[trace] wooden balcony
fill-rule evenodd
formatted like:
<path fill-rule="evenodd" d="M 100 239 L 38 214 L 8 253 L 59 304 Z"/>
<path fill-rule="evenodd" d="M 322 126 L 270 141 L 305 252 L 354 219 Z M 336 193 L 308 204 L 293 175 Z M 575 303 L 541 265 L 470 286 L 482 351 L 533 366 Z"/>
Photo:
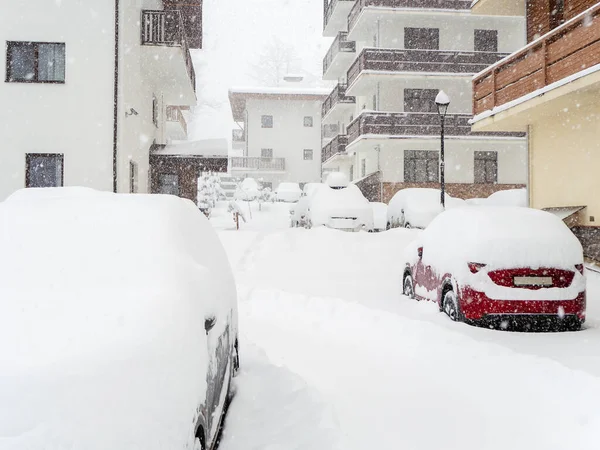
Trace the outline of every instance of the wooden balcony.
<path fill-rule="evenodd" d="M 457 10 L 469 10 L 471 6 L 472 0 L 357 0 L 350 12 L 348 18 L 348 30 L 352 29 L 356 23 L 361 13 L 365 8 L 370 7 L 397 8 L 436 9 Z"/>
<path fill-rule="evenodd" d="M 476 115 L 516 100 L 600 63 L 600 3 L 585 13 L 553 30 L 530 44 L 479 74 L 473 79 L 473 110 Z"/>
<path fill-rule="evenodd" d="M 337 105 L 342 104 L 347 104 L 351 105 L 355 104 L 355 97 L 347 96 L 345 94 L 347 86 L 344 84 L 338 84 L 333 90 L 332 92 L 323 103 L 322 108 L 322 119 Z"/>
<path fill-rule="evenodd" d="M 239 171 L 276 172 L 280 172 L 285 171 L 285 158 L 273 158 L 251 157 L 232 157 L 230 160 L 230 169 Z"/>
<path fill-rule="evenodd" d="M 362 71 L 395 72 L 419 72 L 461 74 L 476 74 L 505 57 L 507 53 L 487 52 L 475 52 L 428 50 L 384 49 L 374 49 L 368 48 L 363 50 L 347 72 L 347 79 L 350 86 L 358 77 Z"/>
<path fill-rule="evenodd" d="M 440 116 L 436 113 L 402 113 L 380 112 L 370 112 L 362 114 L 351 123 L 347 128 L 348 143 L 352 143 L 361 136 L 369 135 L 388 136 L 430 136 L 440 137 Z M 445 136 L 489 136 L 524 137 L 523 133 L 494 132 L 490 133 L 471 132 L 471 126 L 469 122 L 472 116 L 468 114 L 448 114 L 445 119 Z"/>
<path fill-rule="evenodd" d="M 355 53 L 356 49 L 356 45 L 354 41 L 348 41 L 347 38 L 348 32 L 339 32 L 323 60 L 323 77 L 325 78 L 335 59 L 340 53 L 346 54 L 350 55 Z"/>
<path fill-rule="evenodd" d="M 186 68 L 192 86 L 195 92 L 196 81 L 196 77 L 189 47 L 186 36 L 184 24 L 180 10 L 142 10 L 141 33 L 141 44 L 147 46 L 180 47 L 182 50 Z"/>
<path fill-rule="evenodd" d="M 346 147 L 348 143 L 348 137 L 345 135 L 338 135 L 325 146 L 322 150 L 322 164 L 334 156 L 338 154 L 345 154 Z"/>

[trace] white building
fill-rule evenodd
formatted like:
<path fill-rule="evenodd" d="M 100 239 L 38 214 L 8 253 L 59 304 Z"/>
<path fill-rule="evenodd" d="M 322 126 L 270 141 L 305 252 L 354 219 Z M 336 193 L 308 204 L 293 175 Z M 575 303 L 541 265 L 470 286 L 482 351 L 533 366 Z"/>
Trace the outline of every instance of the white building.
<path fill-rule="evenodd" d="M 279 183 L 285 181 L 303 183 L 321 181 L 321 106 L 329 90 L 301 88 L 266 88 L 236 88 L 230 90 L 229 97 L 234 120 L 238 123 L 238 127 L 233 133 L 233 149 L 239 156 L 231 156 L 229 163 L 229 170 L 232 175 L 238 177 L 252 177 L 262 182 L 263 185 L 275 189 Z"/>
<path fill-rule="evenodd" d="M 338 84 L 323 104 L 323 122 L 328 131 L 337 130 L 339 134 L 324 147 L 324 171 L 340 170 L 347 173 L 351 179 L 383 180 L 385 201 L 403 187 L 439 187 L 440 120 L 434 101 L 439 90 L 444 90 L 452 100 L 446 117 L 445 178 L 449 194 L 465 198 L 486 196 L 497 190 L 525 185 L 527 179 L 526 158 L 526 141 L 522 133 L 472 133 L 468 122 L 472 116 L 472 77 L 525 43 L 525 23 L 521 17 L 475 16 L 470 10 L 471 0 L 424 0 L 420 2 L 409 0 L 324 0 L 324 35 L 335 39 L 323 62 L 324 80 L 337 80 Z"/>
<path fill-rule="evenodd" d="M 97 1 L 87 0 L 57 2 L 44 0 L 3 2 L 0 18 L 0 40 L 5 53 L 0 60 L 0 68 L 6 79 L 0 86 L 0 133 L 5 147 L 0 154 L 0 201 L 21 187 L 81 185 L 107 191 L 130 192 L 149 192 L 149 155 L 152 145 L 165 145 L 172 139 L 186 138 L 187 130 L 182 110 L 196 104 L 195 77 L 189 49 L 201 47 L 201 0 L 187 1 L 180 6 L 178 0 Z"/>

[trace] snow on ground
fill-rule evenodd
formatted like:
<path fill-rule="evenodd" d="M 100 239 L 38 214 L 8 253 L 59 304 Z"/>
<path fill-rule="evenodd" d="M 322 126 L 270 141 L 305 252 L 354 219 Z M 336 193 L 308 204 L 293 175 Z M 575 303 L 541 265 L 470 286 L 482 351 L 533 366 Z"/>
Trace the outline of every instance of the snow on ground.
<path fill-rule="evenodd" d="M 212 219 L 229 254 L 238 284 L 243 373 L 237 381 L 238 393 L 232 404 L 221 448 L 314 449 L 474 449 L 597 449 L 600 433 L 600 274 L 588 272 L 588 319 L 585 330 L 577 333 L 511 333 L 477 328 L 451 322 L 432 303 L 412 301 L 401 295 L 400 260 L 403 249 L 421 231 L 399 229 L 381 233 L 347 233 L 324 229 L 288 229 L 285 205 L 275 204 L 259 214 L 240 231 L 234 231 L 218 213 Z M 299 430 L 313 441 L 299 440 Z"/>

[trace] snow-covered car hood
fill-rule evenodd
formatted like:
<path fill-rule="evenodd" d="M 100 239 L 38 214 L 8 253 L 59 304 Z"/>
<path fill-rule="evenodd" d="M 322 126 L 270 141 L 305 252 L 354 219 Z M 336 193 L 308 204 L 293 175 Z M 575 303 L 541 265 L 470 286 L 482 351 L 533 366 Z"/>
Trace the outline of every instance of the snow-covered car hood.
<path fill-rule="evenodd" d="M 363 225 L 368 229 L 373 229 L 373 211 L 369 203 L 356 186 L 351 184 L 347 187 L 342 189 L 333 189 L 327 186 L 320 189 L 312 196 L 309 209 L 309 215 L 313 226 L 328 225 L 332 218 L 357 218 L 359 224 Z"/>

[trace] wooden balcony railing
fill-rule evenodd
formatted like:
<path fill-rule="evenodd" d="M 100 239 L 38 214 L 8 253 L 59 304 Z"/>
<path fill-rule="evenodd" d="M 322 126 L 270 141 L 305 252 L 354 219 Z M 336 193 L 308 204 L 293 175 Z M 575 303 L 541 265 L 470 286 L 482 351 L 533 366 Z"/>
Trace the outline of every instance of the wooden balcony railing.
<path fill-rule="evenodd" d="M 469 10 L 471 6 L 472 0 L 358 0 L 350 12 L 348 19 L 348 30 L 352 29 L 356 23 L 363 9 L 367 7 L 405 8 L 434 9 L 463 10 Z"/>
<path fill-rule="evenodd" d="M 357 78 L 362 71 L 366 70 L 390 72 L 427 72 L 467 74 L 471 73 L 476 74 L 505 57 L 507 53 L 428 50 L 382 49 L 374 49 L 368 48 L 363 50 L 348 71 L 347 78 L 349 86 Z"/>
<path fill-rule="evenodd" d="M 233 129 L 232 132 L 232 141 L 235 142 L 245 142 L 245 130 L 241 129 Z"/>
<path fill-rule="evenodd" d="M 177 47 L 181 47 L 183 53 L 187 71 L 194 90 L 195 92 L 196 84 L 196 77 L 189 47 L 185 33 L 184 23 L 181 14 L 179 10 L 142 10 L 141 41 L 142 45 L 147 45 Z"/>
<path fill-rule="evenodd" d="M 370 112 L 362 114 L 351 123 L 347 128 L 348 143 L 352 143 L 361 136 L 368 135 L 409 136 L 440 136 L 440 116 L 436 113 L 422 113 L 416 112 L 402 113 L 380 112 Z M 505 132 L 483 133 L 471 132 L 471 126 L 468 121 L 473 117 L 468 114 L 448 114 L 445 118 L 445 136 L 500 136 L 523 137 L 523 133 L 509 133 Z"/>
<path fill-rule="evenodd" d="M 323 28 L 325 28 L 329 22 L 334 11 L 336 6 L 337 6 L 338 2 L 343 2 L 348 3 L 356 1 L 354 0 L 327 0 L 329 1 L 324 3 L 324 17 Z"/>
<path fill-rule="evenodd" d="M 345 93 L 347 86 L 344 84 L 338 84 L 333 90 L 331 94 L 327 97 L 322 106 L 322 117 L 325 117 L 330 110 L 336 105 L 341 103 L 350 104 L 355 104 L 355 97 L 350 96 L 346 96 Z"/>
<path fill-rule="evenodd" d="M 179 123 L 187 136 L 187 123 L 185 118 L 180 108 L 176 106 L 167 106 L 166 111 L 166 120 L 169 122 L 179 122 Z"/>
<path fill-rule="evenodd" d="M 337 36 L 334 40 L 331 46 L 323 60 L 323 74 L 325 74 L 331 65 L 335 57 L 341 52 L 346 53 L 354 53 L 356 50 L 356 45 L 354 41 L 348 41 L 347 38 L 348 32 L 339 32 Z"/>
<path fill-rule="evenodd" d="M 325 146 L 322 150 L 322 161 L 323 163 L 332 157 L 337 154 L 342 154 L 345 152 L 348 141 L 348 137 L 345 135 L 338 135 Z"/>
<path fill-rule="evenodd" d="M 230 160 L 230 168 L 239 170 L 270 171 L 285 171 L 285 158 L 272 158 L 250 157 L 232 157 Z"/>
<path fill-rule="evenodd" d="M 473 81 L 473 110 L 476 115 L 520 98 L 535 91 L 600 63 L 600 3 L 550 32 L 476 76 Z"/>

